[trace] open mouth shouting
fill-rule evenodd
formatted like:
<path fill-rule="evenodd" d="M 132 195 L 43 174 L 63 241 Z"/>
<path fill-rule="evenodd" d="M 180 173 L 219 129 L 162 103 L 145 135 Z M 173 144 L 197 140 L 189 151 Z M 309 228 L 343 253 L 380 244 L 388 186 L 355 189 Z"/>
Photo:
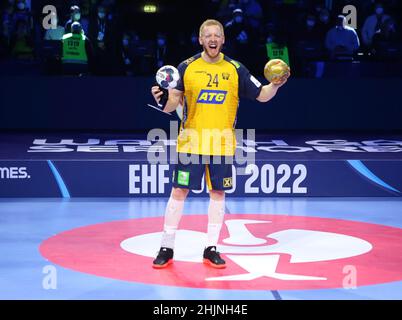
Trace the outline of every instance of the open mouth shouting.
<path fill-rule="evenodd" d="M 212 57 L 214 57 L 218 55 L 220 50 L 219 51 L 219 47 L 217 43 L 209 43 L 207 46 L 207 50 L 208 54 Z"/>

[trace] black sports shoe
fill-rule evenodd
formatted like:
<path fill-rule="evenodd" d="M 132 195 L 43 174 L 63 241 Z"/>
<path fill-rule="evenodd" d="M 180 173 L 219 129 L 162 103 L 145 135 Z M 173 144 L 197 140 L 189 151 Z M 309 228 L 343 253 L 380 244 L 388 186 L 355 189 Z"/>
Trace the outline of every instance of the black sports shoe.
<path fill-rule="evenodd" d="M 210 246 L 205 249 L 203 255 L 203 263 L 211 266 L 212 267 L 221 269 L 226 267 L 226 262 L 220 257 L 220 253 L 216 251 L 216 246 Z"/>
<path fill-rule="evenodd" d="M 169 264 L 173 263 L 173 253 L 174 253 L 173 249 L 165 247 L 161 247 L 159 252 L 156 258 L 153 262 L 153 268 L 159 269 L 167 267 Z"/>

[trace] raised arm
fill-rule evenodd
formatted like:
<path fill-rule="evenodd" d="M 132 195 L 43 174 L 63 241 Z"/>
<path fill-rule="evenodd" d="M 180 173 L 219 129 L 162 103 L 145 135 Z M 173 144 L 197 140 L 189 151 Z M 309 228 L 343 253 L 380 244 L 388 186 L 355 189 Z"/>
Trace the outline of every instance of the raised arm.
<path fill-rule="evenodd" d="M 287 79 L 286 79 L 280 84 L 275 84 L 271 83 L 262 87 L 259 95 L 256 99 L 257 101 L 262 102 L 267 102 L 273 98 L 276 94 L 279 88 L 284 85 L 287 81 Z"/>

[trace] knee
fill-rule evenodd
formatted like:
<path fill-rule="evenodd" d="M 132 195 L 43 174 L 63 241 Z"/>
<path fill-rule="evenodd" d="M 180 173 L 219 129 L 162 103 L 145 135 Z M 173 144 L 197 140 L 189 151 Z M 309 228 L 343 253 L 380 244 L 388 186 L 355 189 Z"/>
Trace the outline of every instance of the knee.
<path fill-rule="evenodd" d="M 189 189 L 175 188 L 173 188 L 171 194 L 171 195 L 173 198 L 173 199 L 181 201 L 186 199 L 187 196 L 189 192 Z"/>
<path fill-rule="evenodd" d="M 225 191 L 221 190 L 209 190 L 210 198 L 213 200 L 217 201 L 221 201 L 225 199 Z"/>

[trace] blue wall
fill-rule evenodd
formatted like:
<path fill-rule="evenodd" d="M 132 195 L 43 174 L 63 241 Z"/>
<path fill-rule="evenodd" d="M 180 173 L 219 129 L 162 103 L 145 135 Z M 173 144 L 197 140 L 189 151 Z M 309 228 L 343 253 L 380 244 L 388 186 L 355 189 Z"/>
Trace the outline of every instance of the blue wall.
<path fill-rule="evenodd" d="M 94 77 L 80 78 L 40 77 L 0 77 L 0 129 L 93 130 L 144 130 L 158 127 L 168 128 L 170 117 L 145 106 L 154 102 L 149 90 L 153 83 L 153 78 L 98 78 Z M 402 130 L 402 105 L 401 101 L 402 79 L 291 79 L 280 91 L 274 100 L 266 104 L 244 100 L 240 104 L 237 128 L 253 128 L 265 130 Z"/>

